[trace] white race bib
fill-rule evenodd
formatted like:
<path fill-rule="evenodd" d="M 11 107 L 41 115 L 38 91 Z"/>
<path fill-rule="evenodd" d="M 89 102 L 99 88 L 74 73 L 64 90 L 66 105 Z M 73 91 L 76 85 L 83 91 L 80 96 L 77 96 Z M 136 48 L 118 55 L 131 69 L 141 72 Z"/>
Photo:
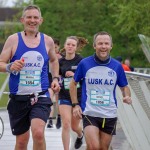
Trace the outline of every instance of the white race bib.
<path fill-rule="evenodd" d="M 67 90 L 69 90 L 70 82 L 72 79 L 73 78 L 64 78 L 64 88 Z M 79 82 L 77 85 L 77 88 L 81 87 L 80 86 Z"/>
<path fill-rule="evenodd" d="M 34 70 L 35 71 L 31 70 L 22 70 L 24 71 L 20 71 L 20 85 L 25 86 L 38 86 L 39 85 L 41 81 L 40 82 L 41 71 L 37 70 L 36 71 Z"/>
<path fill-rule="evenodd" d="M 101 91 L 91 90 L 90 93 L 90 102 L 92 105 L 103 106 L 109 106 L 110 104 L 110 92 L 108 91 Z"/>

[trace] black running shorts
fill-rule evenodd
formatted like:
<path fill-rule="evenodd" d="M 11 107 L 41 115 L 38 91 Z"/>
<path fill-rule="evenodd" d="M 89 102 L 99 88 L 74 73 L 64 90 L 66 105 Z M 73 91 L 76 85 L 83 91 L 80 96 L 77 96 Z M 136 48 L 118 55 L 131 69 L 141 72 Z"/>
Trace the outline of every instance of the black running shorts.
<path fill-rule="evenodd" d="M 12 98 L 10 98 L 7 108 L 9 116 L 11 129 L 13 135 L 19 135 L 24 133 L 28 131 L 30 127 L 31 123 L 31 120 L 34 118 L 39 118 L 43 120 L 46 124 L 48 118 L 49 118 L 50 111 L 50 107 L 52 104 L 51 99 L 48 97 L 39 97 L 37 103 L 36 103 L 33 105 L 31 105 L 31 103 L 30 99 L 26 101 L 20 100 L 22 99 L 21 96 L 19 96 L 20 98 L 16 100 Z"/>
<path fill-rule="evenodd" d="M 83 127 L 85 128 L 87 126 L 91 125 L 95 126 L 101 130 L 101 131 L 106 133 L 108 134 L 115 135 L 116 133 L 116 127 L 117 121 L 117 117 L 115 118 L 103 118 L 95 117 L 84 115 L 83 116 Z"/>

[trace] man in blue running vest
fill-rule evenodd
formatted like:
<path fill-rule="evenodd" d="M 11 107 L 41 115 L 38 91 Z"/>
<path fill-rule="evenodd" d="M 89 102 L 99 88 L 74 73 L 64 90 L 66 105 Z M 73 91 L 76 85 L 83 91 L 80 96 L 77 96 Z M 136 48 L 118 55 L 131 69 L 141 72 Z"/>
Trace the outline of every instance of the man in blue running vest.
<path fill-rule="evenodd" d="M 54 45 L 52 38 L 44 34 L 39 32 L 39 27 L 43 21 L 41 14 L 40 8 L 34 5 L 30 5 L 25 8 L 22 13 L 21 22 L 24 27 L 24 31 L 19 32 L 12 35 L 8 37 L 3 48 L 2 52 L 0 56 L 0 72 L 10 72 L 9 85 L 10 93 L 9 98 L 9 102 L 7 107 L 9 115 L 12 134 L 16 136 L 15 150 L 27 150 L 28 143 L 31 129 L 33 140 L 33 150 L 45 150 L 46 146 L 44 134 L 45 128 L 46 123 L 49 116 L 50 111 L 50 107 L 52 104 L 48 90 L 49 86 L 48 73 L 48 61 L 50 64 L 52 76 L 52 80 L 51 89 L 57 93 L 60 89 L 58 81 L 59 67 L 58 60 L 55 52 Z"/>

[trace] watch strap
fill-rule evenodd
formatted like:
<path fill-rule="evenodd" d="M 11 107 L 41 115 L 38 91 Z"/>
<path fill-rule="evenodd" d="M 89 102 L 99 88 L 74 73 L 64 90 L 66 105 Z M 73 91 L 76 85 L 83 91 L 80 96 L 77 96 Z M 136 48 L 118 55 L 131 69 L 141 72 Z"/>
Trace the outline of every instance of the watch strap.
<path fill-rule="evenodd" d="M 52 78 L 52 80 L 57 79 L 59 82 L 60 80 L 60 78 L 55 76 L 55 77 Z"/>
<path fill-rule="evenodd" d="M 72 105 L 73 109 L 76 105 L 79 105 L 79 103 L 72 103 Z"/>

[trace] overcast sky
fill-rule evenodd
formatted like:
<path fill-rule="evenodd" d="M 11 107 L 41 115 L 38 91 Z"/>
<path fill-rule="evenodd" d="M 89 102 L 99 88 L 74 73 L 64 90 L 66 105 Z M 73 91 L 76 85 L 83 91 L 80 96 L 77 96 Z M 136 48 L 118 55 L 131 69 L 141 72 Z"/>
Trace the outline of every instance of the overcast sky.
<path fill-rule="evenodd" d="M 7 7 L 11 7 L 14 6 L 14 3 L 12 3 L 17 1 L 15 0 L 0 0 L 0 1 L 4 1 L 4 5 Z M 27 2 L 29 0 L 23 0 Z"/>
<path fill-rule="evenodd" d="M 10 7 L 13 6 L 13 1 L 15 0 L 4 0 L 7 1 L 5 5 Z"/>
<path fill-rule="evenodd" d="M 14 6 L 14 2 L 16 2 L 16 0 L 0 0 L 0 5 L 6 7 L 10 7 Z"/>

